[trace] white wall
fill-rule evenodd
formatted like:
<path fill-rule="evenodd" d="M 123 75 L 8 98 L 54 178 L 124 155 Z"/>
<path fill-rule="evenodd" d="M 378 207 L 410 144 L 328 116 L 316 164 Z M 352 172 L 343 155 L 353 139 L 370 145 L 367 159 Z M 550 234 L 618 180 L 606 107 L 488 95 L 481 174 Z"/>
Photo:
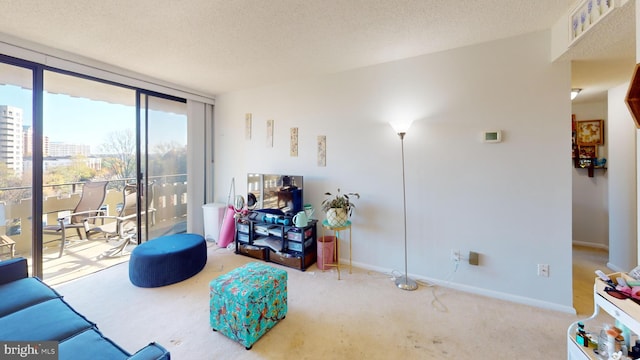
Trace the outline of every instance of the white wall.
<path fill-rule="evenodd" d="M 610 135 L 609 152 L 610 159 L 609 168 L 609 191 L 610 227 L 609 238 L 610 238 L 608 267 L 617 271 L 629 271 L 637 265 L 637 208 L 636 193 L 637 189 L 636 174 L 636 131 L 634 123 L 624 101 L 629 84 L 624 84 L 609 90 L 608 94 L 609 108 L 609 119 L 607 129 Z"/>
<path fill-rule="evenodd" d="M 362 194 L 353 222 L 353 259 L 359 266 L 386 271 L 404 269 L 400 141 L 386 122 L 406 118 L 415 120 L 405 139 L 407 191 L 409 275 L 438 282 L 452 280 L 447 285 L 482 294 L 572 312 L 571 259 L 571 170 L 567 159 L 570 153 L 570 67 L 568 63 L 550 64 L 550 32 L 542 32 L 275 86 L 224 94 L 216 98 L 215 117 L 216 200 L 225 201 L 232 177 L 241 185 L 249 172 L 303 174 L 305 201 L 319 207 L 325 191 L 334 191 L 337 187 Z M 480 266 L 475 267 L 465 264 L 455 273 L 450 257 L 451 249 L 480 252 Z M 327 167 L 316 166 L 316 139 L 318 135 L 327 135 Z M 484 144 L 480 140 L 482 130 L 503 130 L 504 142 L 497 144 Z M 299 157 L 289 157 L 289 131 L 291 127 L 299 127 Z M 265 121 L 275 119 L 274 147 L 266 146 Z M 253 113 L 253 138 L 246 141 L 244 131 L 245 113 Z M 550 264 L 550 278 L 537 276 L 537 264 Z M 381 280 L 380 286 L 394 286 L 391 282 Z"/>
<path fill-rule="evenodd" d="M 188 117 L 187 152 L 189 156 L 187 160 L 187 165 L 189 180 L 187 183 L 187 212 L 189 216 L 187 218 L 187 231 L 204 234 L 204 220 L 202 206 L 212 195 L 205 190 L 211 188 L 206 186 L 209 176 L 211 157 L 209 156 L 210 152 L 202 149 L 210 149 L 211 137 L 210 132 L 212 120 L 212 105 L 193 100 L 187 100 Z"/>
<path fill-rule="evenodd" d="M 573 214 L 573 242 L 577 244 L 606 249 L 609 247 L 609 223 L 608 200 L 608 171 L 594 170 L 594 177 L 589 178 L 587 169 L 574 168 L 572 172 Z M 572 113 L 576 115 L 576 120 L 588 120 L 601 119 L 605 120 L 605 144 L 599 147 L 598 157 L 609 159 L 607 149 L 611 139 L 606 128 L 608 124 L 607 117 L 607 101 L 600 102 L 582 103 L 572 105 Z"/>

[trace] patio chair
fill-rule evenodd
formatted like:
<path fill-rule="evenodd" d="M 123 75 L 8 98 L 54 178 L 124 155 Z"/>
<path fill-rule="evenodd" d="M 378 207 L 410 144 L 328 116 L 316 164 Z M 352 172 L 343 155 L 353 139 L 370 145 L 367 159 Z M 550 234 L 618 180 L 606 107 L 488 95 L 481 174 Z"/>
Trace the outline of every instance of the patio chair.
<path fill-rule="evenodd" d="M 93 220 L 89 232 L 93 234 L 98 233 L 104 234 L 107 240 L 121 240 L 116 246 L 107 252 L 106 256 L 112 256 L 125 255 L 125 250 L 127 245 L 135 240 L 137 233 L 137 184 L 126 184 L 123 189 L 123 200 L 119 212 L 117 216 L 111 216 L 99 215 L 90 217 L 89 220 Z M 155 224 L 155 214 L 156 210 L 153 206 L 154 188 L 154 184 L 150 183 L 148 187 L 148 196 L 150 200 L 148 206 L 148 210 L 140 212 L 143 216 L 149 213 L 151 226 Z M 145 202 L 144 191 L 141 201 Z M 101 225 L 97 225 L 98 221 Z"/>
<path fill-rule="evenodd" d="M 96 182 L 87 182 L 83 185 L 81 197 L 78 203 L 74 209 L 68 209 L 56 210 L 55 212 L 59 213 L 69 211 L 70 213 L 57 219 L 57 224 L 44 226 L 43 230 L 43 234 L 53 234 L 60 235 L 59 239 L 44 242 L 48 243 L 60 241 L 60 249 L 58 258 L 62 256 L 67 240 L 67 235 L 66 230 L 75 229 L 79 238 L 83 241 L 83 232 L 85 240 L 89 238 L 90 226 L 89 221 L 92 218 L 105 213 L 100 209 L 103 204 L 106 197 L 106 191 L 107 181 L 100 181 Z"/>

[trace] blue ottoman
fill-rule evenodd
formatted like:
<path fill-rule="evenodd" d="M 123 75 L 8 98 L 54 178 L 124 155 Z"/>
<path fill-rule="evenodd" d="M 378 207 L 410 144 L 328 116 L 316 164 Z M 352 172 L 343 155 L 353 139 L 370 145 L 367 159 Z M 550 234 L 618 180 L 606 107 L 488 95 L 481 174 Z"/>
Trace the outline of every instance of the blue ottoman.
<path fill-rule="evenodd" d="M 280 320 L 286 316 L 287 310 L 287 272 L 261 263 L 252 262 L 231 271 L 210 282 L 210 324 L 213 329 L 242 344 L 248 349 Z"/>
<path fill-rule="evenodd" d="M 138 246 L 131 252 L 129 264 L 129 278 L 133 285 L 146 288 L 158 287 L 180 282 L 193 276 L 203 269 L 207 260 L 207 251 L 206 242 L 200 234 L 178 234 L 160 237 L 144 243 Z"/>

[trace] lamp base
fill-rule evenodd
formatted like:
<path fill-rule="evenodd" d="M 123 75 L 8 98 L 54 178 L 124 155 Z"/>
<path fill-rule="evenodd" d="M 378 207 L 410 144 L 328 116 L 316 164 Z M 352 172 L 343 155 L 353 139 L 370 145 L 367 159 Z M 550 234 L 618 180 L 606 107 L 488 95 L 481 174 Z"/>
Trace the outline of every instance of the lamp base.
<path fill-rule="evenodd" d="M 403 275 L 397 278 L 396 279 L 395 283 L 397 287 L 403 290 L 407 290 L 409 291 L 416 290 L 418 287 L 417 283 L 413 280 L 408 277 Z"/>

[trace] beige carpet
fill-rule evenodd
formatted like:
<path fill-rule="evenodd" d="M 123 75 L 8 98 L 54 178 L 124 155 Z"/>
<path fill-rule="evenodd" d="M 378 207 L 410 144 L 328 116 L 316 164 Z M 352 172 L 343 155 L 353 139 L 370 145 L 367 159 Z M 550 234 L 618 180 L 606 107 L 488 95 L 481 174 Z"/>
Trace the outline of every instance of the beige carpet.
<path fill-rule="evenodd" d="M 250 351 L 220 334 L 212 331 L 209 326 L 209 281 L 236 267 L 253 260 L 209 244 L 209 258 L 205 269 L 194 277 L 180 283 L 160 288 L 144 289 L 133 286 L 128 279 L 128 263 L 123 263 L 89 276 L 56 287 L 77 310 L 96 323 L 105 334 L 129 351 L 135 351 L 153 340 L 170 350 L 173 359 L 474 359 L 566 359 L 566 329 L 578 316 L 478 296 L 445 288 L 423 286 L 412 292 L 397 289 L 389 276 L 354 268 L 353 275 L 345 271 L 339 282 L 335 270 L 322 272 L 314 265 L 305 272 L 283 267 L 288 273 L 288 315 L 257 342 Z"/>

